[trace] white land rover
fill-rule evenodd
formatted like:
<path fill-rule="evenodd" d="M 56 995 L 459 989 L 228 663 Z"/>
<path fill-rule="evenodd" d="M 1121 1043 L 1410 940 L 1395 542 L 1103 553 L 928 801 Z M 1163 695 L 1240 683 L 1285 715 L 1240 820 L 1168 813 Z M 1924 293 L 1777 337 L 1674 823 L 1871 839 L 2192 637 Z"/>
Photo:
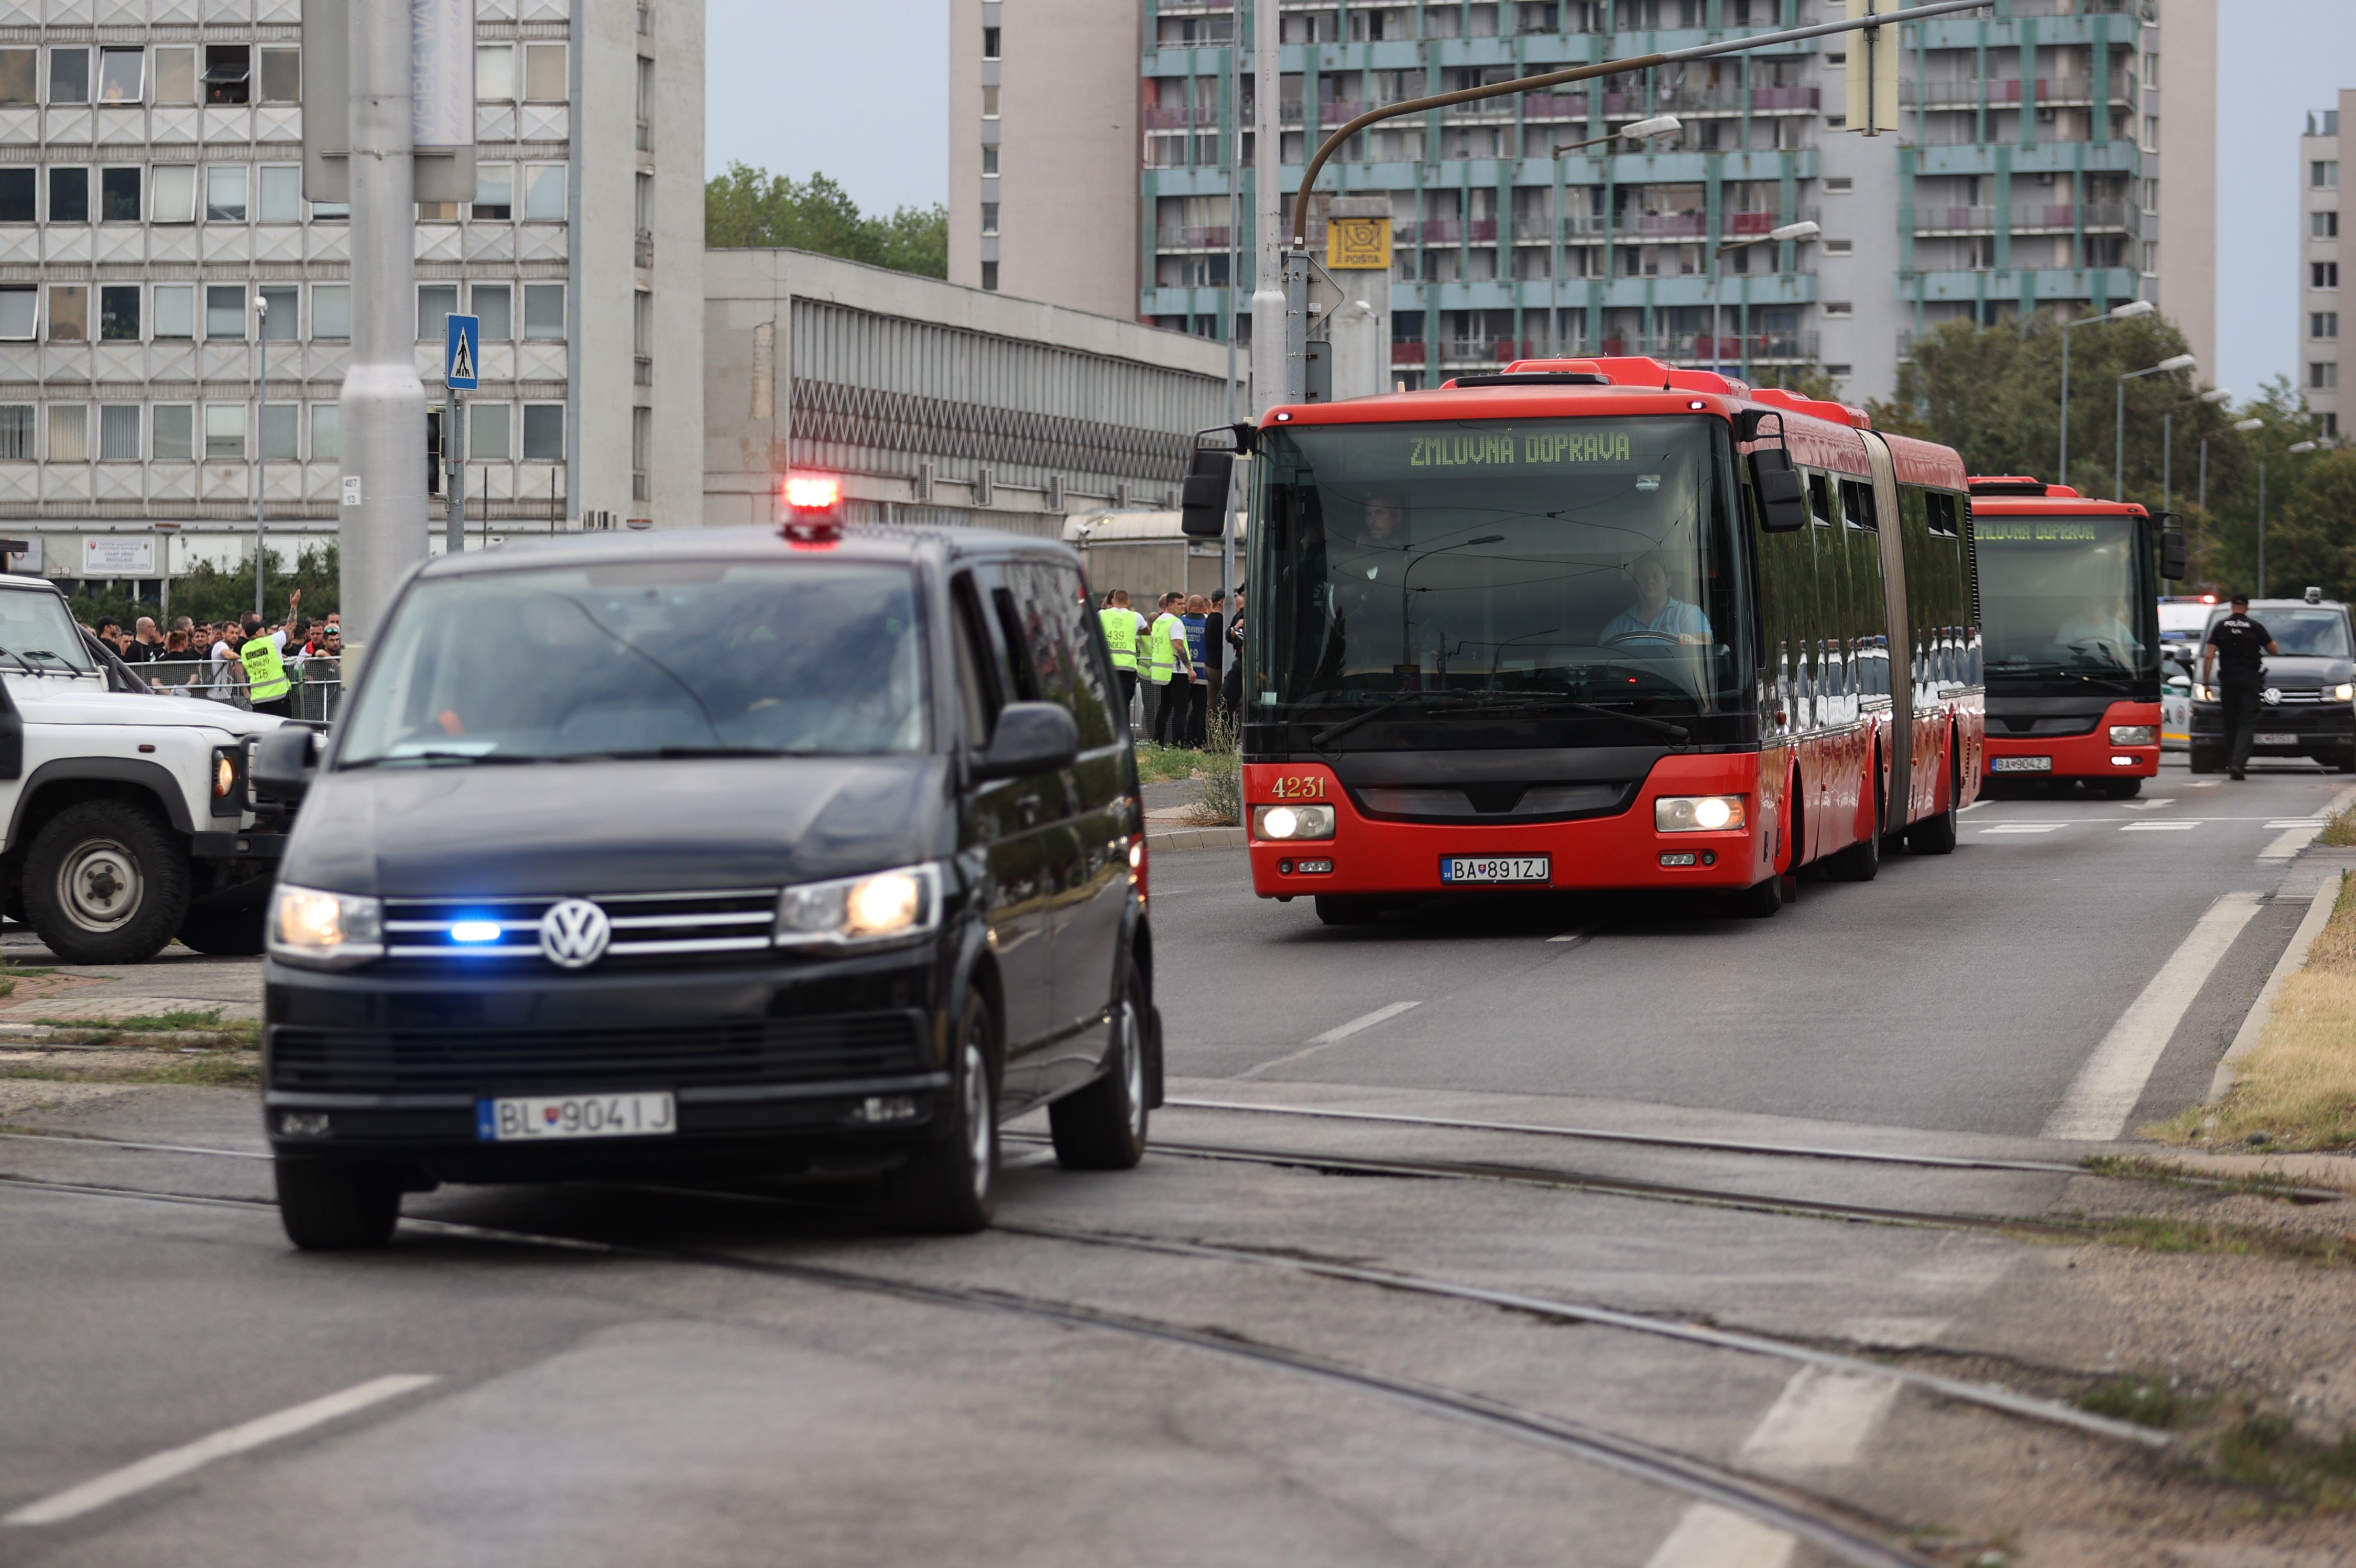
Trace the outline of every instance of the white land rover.
<path fill-rule="evenodd" d="M 106 649 L 84 638 L 60 593 L 46 579 L 0 575 L 0 808 L 7 826 L 0 848 L 0 906 L 10 918 L 30 924 L 57 956 L 75 964 L 144 961 L 177 938 L 200 952 L 247 954 L 262 951 L 263 907 L 290 822 L 280 806 L 253 800 L 247 781 L 252 741 L 285 722 L 199 697 L 156 694 Z"/>

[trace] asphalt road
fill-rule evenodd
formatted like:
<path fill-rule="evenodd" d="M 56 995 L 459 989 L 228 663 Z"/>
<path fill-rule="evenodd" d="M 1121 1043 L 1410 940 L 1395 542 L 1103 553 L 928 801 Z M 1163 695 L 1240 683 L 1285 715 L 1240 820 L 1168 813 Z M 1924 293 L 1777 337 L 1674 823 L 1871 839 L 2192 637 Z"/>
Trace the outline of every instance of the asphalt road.
<path fill-rule="evenodd" d="M 1268 1347 L 1491 1402 L 1822 1497 L 1857 1495 L 1885 1434 L 2009 1447 L 2047 1429 L 1792 1360 L 1296 1272 L 1320 1259 L 1860 1351 L 1985 1343 L 2047 1274 L 2039 1248 L 1965 1226 L 1831 1223 L 1804 1205 L 2018 1216 L 2083 1202 L 2089 1178 L 2051 1171 L 1798 1159 L 1657 1141 L 1688 1138 L 2033 1164 L 2083 1149 L 2040 1137 L 2117 1023 L 2223 896 L 2255 896 L 2134 1098 L 2137 1118 L 2192 1101 L 2297 917 L 2312 865 L 2260 854 L 2340 792 L 2341 780 L 2289 771 L 2212 785 L 2171 768 L 2144 803 L 2008 800 L 1976 810 L 1952 858 L 1891 860 L 1870 886 L 1811 885 L 1775 919 L 1740 923 L 1624 899 L 1430 913 L 1346 932 L 1248 894 L 1233 853 L 1161 855 L 1152 875 L 1173 1104 L 1155 1119 L 1160 1150 L 1132 1174 L 1065 1174 L 1018 1138 L 998 1231 L 920 1241 L 884 1232 L 851 1188 L 449 1190 L 412 1199 L 395 1247 L 357 1259 L 294 1254 L 278 1233 L 249 1095 L 158 1088 L 42 1107 L 19 1095 L 0 1141 L 0 1517 L 273 1413 L 401 1375 L 434 1380 L 115 1496 L 55 1521 L 0 1524 L 0 1564 L 348 1563 L 1584 1563 L 1657 1568 L 1818 1562 L 1780 1530 L 1698 1506 L 1692 1487 L 1257 1354 Z M 1654 1142 L 1599 1142 L 1475 1126 L 1240 1112 L 1218 1104 L 1586 1129 Z M 1491 1179 L 1381 1179 L 1365 1161 L 1483 1165 Z"/>

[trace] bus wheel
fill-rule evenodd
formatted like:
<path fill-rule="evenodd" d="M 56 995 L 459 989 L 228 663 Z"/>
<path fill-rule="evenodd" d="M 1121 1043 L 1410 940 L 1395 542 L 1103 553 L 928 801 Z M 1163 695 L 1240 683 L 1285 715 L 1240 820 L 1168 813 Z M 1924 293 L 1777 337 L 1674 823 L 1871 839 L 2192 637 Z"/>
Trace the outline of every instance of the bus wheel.
<path fill-rule="evenodd" d="M 1783 877 L 1772 875 L 1749 888 L 1725 897 L 1722 906 L 1729 916 L 1740 918 L 1765 918 L 1776 915 L 1783 901 Z"/>
<path fill-rule="evenodd" d="M 1884 815 L 1880 800 L 1877 791 L 1873 828 L 1862 841 L 1826 858 L 1825 865 L 1826 875 L 1837 881 L 1862 883 L 1875 879 L 1879 869 Z"/>
<path fill-rule="evenodd" d="M 2140 778 L 2106 778 L 2090 781 L 2090 790 L 2099 798 L 2116 800 L 2135 799 L 2140 792 L 2143 781 Z"/>
<path fill-rule="evenodd" d="M 1383 908 L 1377 900 L 1363 896 L 1317 895 L 1314 899 L 1316 913 L 1321 922 L 1329 926 L 1344 927 L 1372 925 L 1379 919 Z"/>

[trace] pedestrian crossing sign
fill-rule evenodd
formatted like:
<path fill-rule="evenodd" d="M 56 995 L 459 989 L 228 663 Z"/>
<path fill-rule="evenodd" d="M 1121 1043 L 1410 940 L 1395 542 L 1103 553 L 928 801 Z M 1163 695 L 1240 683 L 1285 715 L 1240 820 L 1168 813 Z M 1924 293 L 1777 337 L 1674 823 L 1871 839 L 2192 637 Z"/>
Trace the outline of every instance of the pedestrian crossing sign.
<path fill-rule="evenodd" d="M 477 390 L 479 382 L 479 317 L 452 314 L 446 317 L 445 383 L 452 390 Z"/>

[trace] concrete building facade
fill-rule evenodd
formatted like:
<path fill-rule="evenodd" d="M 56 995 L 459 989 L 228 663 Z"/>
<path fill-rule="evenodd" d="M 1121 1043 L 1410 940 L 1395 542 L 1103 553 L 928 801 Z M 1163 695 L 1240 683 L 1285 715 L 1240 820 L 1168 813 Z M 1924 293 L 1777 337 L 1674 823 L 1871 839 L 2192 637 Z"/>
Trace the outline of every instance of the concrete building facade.
<path fill-rule="evenodd" d="M 2345 145 L 2342 129 L 2356 113 L 2356 90 L 2342 90 L 2336 108 L 2308 113 L 2298 150 L 2298 181 L 2300 186 L 2297 333 L 2299 386 L 2327 436 L 2340 435 L 2341 367 L 2340 281 L 2343 263 L 2355 259 L 2342 254 L 2339 192 Z"/>
<path fill-rule="evenodd" d="M 1068 514 L 1174 507 L 1195 433 L 1229 418 L 1225 346 L 1148 326 L 804 252 L 727 249 L 704 252 L 703 521 L 715 526 L 774 521 L 778 487 L 795 470 L 840 478 L 853 521 L 973 524 L 1060 538 Z"/>
<path fill-rule="evenodd" d="M 35 540 L 52 576 L 81 576 L 86 539 L 161 533 L 159 571 L 246 559 L 252 540 L 256 459 L 264 468 L 272 549 L 287 555 L 336 537 L 339 392 L 352 319 L 347 221 L 341 208 L 305 201 L 300 183 L 305 48 L 299 0 L 0 0 L 0 529 Z M 702 95 L 702 0 L 477 0 L 478 185 L 475 201 L 421 206 L 416 225 L 418 361 L 433 409 L 419 460 L 440 440 L 443 317 L 464 310 L 482 318 L 482 388 L 469 397 L 467 487 L 472 526 L 493 536 L 631 521 L 692 521 L 699 512 Z"/>

